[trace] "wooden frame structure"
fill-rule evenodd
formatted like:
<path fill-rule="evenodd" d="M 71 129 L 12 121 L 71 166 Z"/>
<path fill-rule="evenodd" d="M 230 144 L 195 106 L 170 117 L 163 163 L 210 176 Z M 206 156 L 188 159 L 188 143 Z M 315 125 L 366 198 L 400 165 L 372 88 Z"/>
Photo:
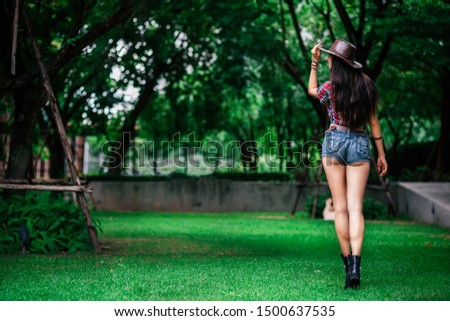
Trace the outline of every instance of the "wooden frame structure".
<path fill-rule="evenodd" d="M 52 114 L 56 124 L 57 130 L 61 140 L 71 178 L 71 184 L 61 185 L 56 185 L 56 180 L 48 184 L 31 184 L 25 180 L 3 180 L 0 184 L 0 188 L 5 189 L 32 190 L 67 191 L 75 193 L 75 199 L 82 212 L 83 217 L 85 221 L 90 239 L 94 248 L 97 253 L 101 253 L 101 247 L 98 241 L 96 232 L 92 220 L 84 193 L 92 192 L 91 188 L 82 185 L 74 162 L 74 157 L 68 140 L 59 109 L 58 102 L 54 94 L 46 67 L 42 60 L 40 50 L 34 37 L 32 32 L 32 28 L 25 7 L 21 1 L 17 0 L 14 21 L 16 27 L 18 23 L 19 7 L 20 7 L 27 32 L 31 42 L 42 80 L 43 86 L 48 98 Z M 15 60 L 15 48 L 13 48 L 12 57 L 12 64 Z M 17 32 L 14 32 L 13 40 L 13 44 L 16 43 Z"/>

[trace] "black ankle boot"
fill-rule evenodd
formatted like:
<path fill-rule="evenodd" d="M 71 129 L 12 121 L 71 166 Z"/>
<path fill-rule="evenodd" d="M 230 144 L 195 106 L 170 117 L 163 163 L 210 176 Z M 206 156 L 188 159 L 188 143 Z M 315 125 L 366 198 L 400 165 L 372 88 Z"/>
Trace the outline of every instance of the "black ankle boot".
<path fill-rule="evenodd" d="M 349 255 L 348 258 L 348 267 L 349 287 L 354 288 L 355 288 L 359 287 L 360 283 L 360 267 L 361 257 L 359 256 Z"/>
<path fill-rule="evenodd" d="M 344 257 L 342 253 L 340 255 L 342 259 L 344 264 L 345 272 L 346 275 L 344 289 L 350 288 L 349 287 L 349 272 L 348 257 L 345 256 Z"/>

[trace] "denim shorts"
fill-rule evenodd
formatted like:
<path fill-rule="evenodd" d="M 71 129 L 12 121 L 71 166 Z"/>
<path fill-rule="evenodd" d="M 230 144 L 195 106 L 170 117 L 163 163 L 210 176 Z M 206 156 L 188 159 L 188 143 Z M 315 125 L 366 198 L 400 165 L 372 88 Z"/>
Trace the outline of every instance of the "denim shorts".
<path fill-rule="evenodd" d="M 322 157 L 332 157 L 342 164 L 349 164 L 357 162 L 370 162 L 371 159 L 370 154 L 369 140 L 367 135 L 359 132 L 349 132 L 336 129 L 337 130 L 329 130 L 325 132 L 325 136 L 322 148 Z"/>

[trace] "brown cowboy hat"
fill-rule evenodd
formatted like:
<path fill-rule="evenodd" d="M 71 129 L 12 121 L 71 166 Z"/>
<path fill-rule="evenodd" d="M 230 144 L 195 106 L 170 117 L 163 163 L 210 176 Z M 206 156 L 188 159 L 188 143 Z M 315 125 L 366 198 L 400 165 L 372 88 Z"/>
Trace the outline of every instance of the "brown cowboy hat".
<path fill-rule="evenodd" d="M 360 63 L 354 60 L 355 53 L 357 48 L 352 44 L 351 43 L 341 39 L 336 39 L 328 50 L 321 48 L 320 49 L 320 50 L 328 53 L 338 57 L 345 61 L 346 62 L 351 66 L 356 69 L 360 69 L 364 66 Z"/>

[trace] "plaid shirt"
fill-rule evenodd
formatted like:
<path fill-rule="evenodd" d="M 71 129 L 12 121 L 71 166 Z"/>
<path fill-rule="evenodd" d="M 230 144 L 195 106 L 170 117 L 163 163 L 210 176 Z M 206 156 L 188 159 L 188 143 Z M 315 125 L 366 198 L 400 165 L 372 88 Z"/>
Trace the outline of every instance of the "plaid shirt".
<path fill-rule="evenodd" d="M 340 115 L 335 111 L 334 106 L 334 95 L 333 91 L 332 84 L 330 81 L 326 81 L 328 82 L 323 83 L 318 89 L 317 93 L 321 104 L 327 107 L 328 113 L 330 120 L 331 124 L 335 124 L 343 126 L 346 126 L 346 121 L 341 119 L 340 120 Z"/>

